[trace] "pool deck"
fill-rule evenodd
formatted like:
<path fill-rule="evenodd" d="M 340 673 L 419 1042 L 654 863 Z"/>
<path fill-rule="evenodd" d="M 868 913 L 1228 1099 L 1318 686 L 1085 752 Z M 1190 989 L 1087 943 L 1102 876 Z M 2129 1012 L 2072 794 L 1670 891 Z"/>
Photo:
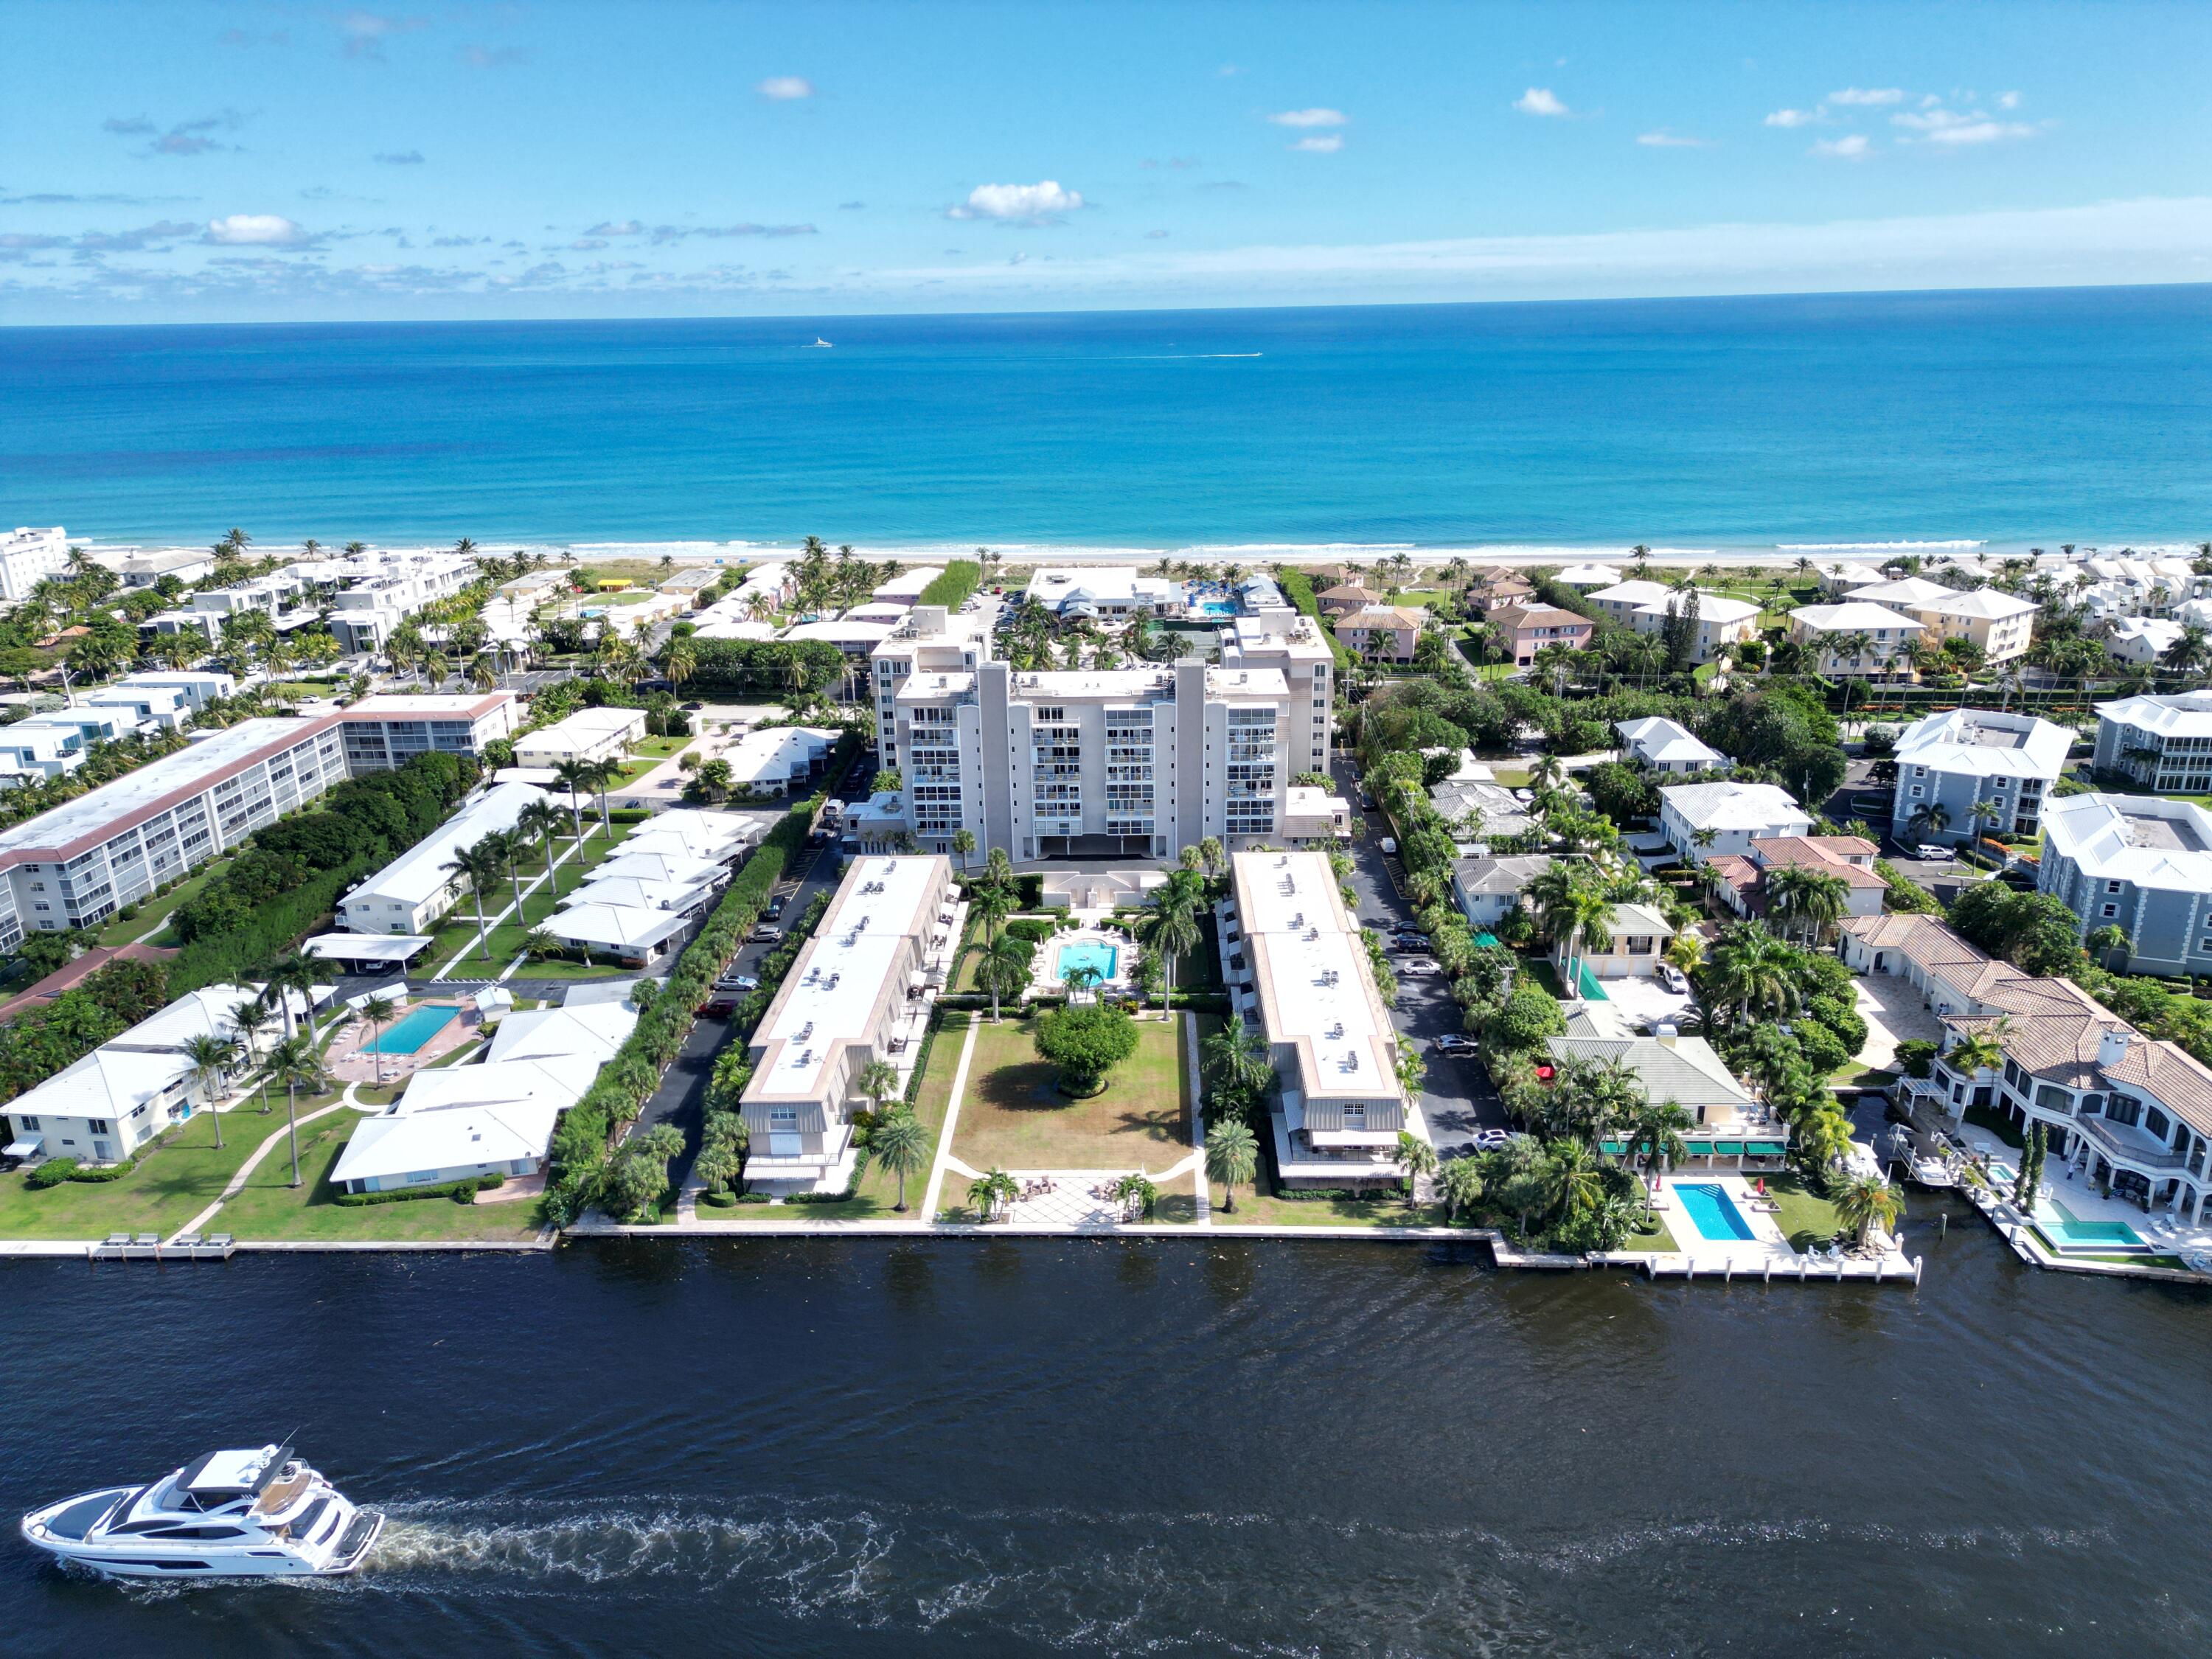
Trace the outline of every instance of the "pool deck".
<path fill-rule="evenodd" d="M 412 1054 L 387 1053 L 380 1056 L 366 1049 L 373 1036 L 365 1023 L 349 1016 L 324 1058 L 328 1070 L 341 1081 L 391 1086 L 481 1035 L 478 1023 L 461 1004 L 416 1003 L 412 1006 L 453 1006 L 458 1016 L 449 1020 Z M 384 1027 L 387 1032 L 397 1019 Z"/>
<path fill-rule="evenodd" d="M 1887 1234 L 1875 1234 L 1873 1255 L 1800 1255 L 1783 1232 L 1769 1200 L 1756 1194 L 1754 1179 L 1723 1170 L 1698 1170 L 1662 1177 L 1652 1205 L 1656 1218 L 1665 1223 L 1677 1246 L 1674 1252 L 1614 1251 L 1592 1258 L 1601 1265 L 1639 1267 L 1650 1276 L 1783 1279 L 1898 1280 L 1917 1283 L 1918 1267 Z M 1718 1186 L 1744 1219 L 1753 1237 L 1749 1239 L 1708 1239 L 1692 1222 L 1676 1188 L 1682 1186 Z"/>
<path fill-rule="evenodd" d="M 1125 934 L 1100 925 L 1100 916 L 1092 913 L 1073 913 L 1073 928 L 1053 936 L 1039 947 L 1035 973 L 1029 995 L 1035 997 L 1060 996 L 1066 991 L 1060 963 L 1063 951 L 1086 947 L 1114 952 L 1114 971 L 1100 981 L 1103 987 L 1125 990 L 1132 987 L 1128 969 L 1135 947 Z"/>

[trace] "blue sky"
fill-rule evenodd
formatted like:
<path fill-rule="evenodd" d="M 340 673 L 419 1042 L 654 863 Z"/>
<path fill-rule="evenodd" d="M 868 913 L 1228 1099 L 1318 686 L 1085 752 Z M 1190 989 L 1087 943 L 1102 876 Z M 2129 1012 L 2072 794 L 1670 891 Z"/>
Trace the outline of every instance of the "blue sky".
<path fill-rule="evenodd" d="M 2203 118 L 2212 6 L 2166 4 L 422 4 L 421 10 L 182 0 L 152 5 L 11 0 L 0 9 L 0 56 L 15 70 L 0 112 L 0 322 L 864 312 L 1273 304 L 2212 280 L 2212 125 Z"/>

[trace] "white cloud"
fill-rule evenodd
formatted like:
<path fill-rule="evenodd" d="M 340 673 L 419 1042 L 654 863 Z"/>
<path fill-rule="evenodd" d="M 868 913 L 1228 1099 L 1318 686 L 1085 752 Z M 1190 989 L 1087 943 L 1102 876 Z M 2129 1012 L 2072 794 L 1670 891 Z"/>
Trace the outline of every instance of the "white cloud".
<path fill-rule="evenodd" d="M 1828 101 L 1844 106 L 1889 106 L 1901 102 L 1905 95 L 1903 90 L 1896 88 L 1865 88 L 1850 87 L 1829 94 Z"/>
<path fill-rule="evenodd" d="M 1999 108 L 2008 111 L 2018 108 L 2021 101 L 2021 94 L 2017 91 L 2008 91 L 2002 94 L 1996 100 Z"/>
<path fill-rule="evenodd" d="M 1785 108 L 1775 111 L 1764 117 L 1764 125 L 1780 128 L 1796 128 L 1824 122 L 1826 117 L 1825 107 L 1817 106 L 1810 110 Z"/>
<path fill-rule="evenodd" d="M 1512 108 L 1527 114 L 1545 117 L 1563 117 L 1571 114 L 1570 107 L 1549 88 L 1530 87 L 1512 105 Z"/>
<path fill-rule="evenodd" d="M 1996 122 L 1992 120 L 1976 120 L 1942 128 L 1927 134 L 1925 142 L 1949 145 L 1976 145 L 2033 137 L 2036 129 L 2025 124 Z"/>
<path fill-rule="evenodd" d="M 1635 142 L 1641 146 L 1655 148 L 1708 148 L 1712 146 L 1712 141 L 1689 136 L 1673 134 L 1663 128 L 1638 135 Z"/>
<path fill-rule="evenodd" d="M 290 219 L 276 215 L 235 214 L 209 221 L 204 240 L 212 244 L 226 246 L 297 246 L 309 240 L 302 227 Z"/>
<path fill-rule="evenodd" d="M 756 89 L 760 95 L 771 100 L 784 101 L 804 100 L 814 95 L 815 88 L 811 82 L 804 77 L 791 76 L 771 76 L 760 82 Z"/>
<path fill-rule="evenodd" d="M 1850 134 L 1832 140 L 1819 140 L 1812 145 L 1809 154 L 1832 158 L 1855 161 L 1864 159 L 1871 153 L 1870 141 L 1864 135 Z"/>
<path fill-rule="evenodd" d="M 1058 222 L 1064 215 L 1085 205 L 1081 193 L 1063 189 L 1056 181 L 1048 179 L 1034 184 L 986 184 L 973 190 L 964 203 L 948 210 L 948 216 L 957 219 L 990 219 L 1004 222 L 1037 225 Z"/>
<path fill-rule="evenodd" d="M 620 222 L 603 222 L 590 228 L 584 234 L 592 237 L 640 234 L 643 228 L 641 223 L 634 218 Z"/>
<path fill-rule="evenodd" d="M 1326 107 L 1311 107 L 1269 114 L 1266 118 L 1275 125 L 1295 128 L 1338 127 L 1348 125 L 1348 118 L 1340 111 Z"/>
<path fill-rule="evenodd" d="M 1345 141 L 1340 135 L 1331 134 L 1320 136 L 1310 136 L 1298 140 L 1288 147 L 1294 151 L 1324 154 L 1334 154 L 1342 149 Z"/>

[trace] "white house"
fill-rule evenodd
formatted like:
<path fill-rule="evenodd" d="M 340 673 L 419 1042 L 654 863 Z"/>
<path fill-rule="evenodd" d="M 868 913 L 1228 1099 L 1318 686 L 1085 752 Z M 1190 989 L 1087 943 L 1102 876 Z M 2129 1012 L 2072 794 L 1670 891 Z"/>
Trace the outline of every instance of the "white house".
<path fill-rule="evenodd" d="M 137 687 L 173 689 L 181 693 L 189 708 L 195 713 L 204 711 L 211 702 L 235 696 L 238 684 L 232 674 L 218 672 L 143 671 L 123 676 L 109 689 L 117 690 Z"/>
<path fill-rule="evenodd" d="M 2170 618 L 2130 617 L 2118 618 L 2111 623 L 2106 642 L 2107 651 L 2116 659 L 2134 664 L 2156 665 L 2183 635 L 2184 623 Z"/>
<path fill-rule="evenodd" d="M 781 794 L 817 775 L 825 765 L 840 734 L 829 728 L 805 726 L 779 726 L 748 732 L 719 757 L 731 766 L 733 792 L 743 796 L 769 797 Z"/>
<path fill-rule="evenodd" d="M 876 601 L 896 604 L 908 609 L 920 602 L 922 593 L 945 572 L 945 567 L 924 566 L 905 571 L 882 582 L 872 590 L 872 598 Z"/>
<path fill-rule="evenodd" d="M 517 736 L 514 740 L 516 764 L 526 767 L 551 768 L 565 761 L 616 761 L 646 736 L 647 714 L 642 708 L 604 707 L 584 708 L 552 725 Z"/>
<path fill-rule="evenodd" d="M 713 860 L 639 852 L 627 846 L 586 872 L 583 884 L 586 887 L 605 880 L 631 879 L 672 884 L 686 887 L 720 885 L 731 873 L 726 866 Z"/>
<path fill-rule="evenodd" d="M 1812 830 L 1812 819 L 1785 791 L 1772 784 L 1717 781 L 1664 787 L 1662 791 L 1661 833 L 1686 861 L 1701 866 L 1717 854 L 1747 854 L 1753 838 L 1806 836 Z"/>
<path fill-rule="evenodd" d="M 1723 655 L 1732 645 L 1756 638 L 1760 607 L 1755 604 L 1700 589 L 1676 589 L 1659 582 L 1637 578 L 1592 591 L 1585 596 L 1601 620 L 1644 635 L 1662 635 L 1672 611 L 1677 617 L 1688 614 L 1695 602 L 1696 629 L 1692 647 L 1693 661 L 1705 663 Z"/>
<path fill-rule="evenodd" d="M 616 1002 L 603 1002 L 508 1013 L 500 1022 L 486 1052 L 487 1064 L 515 1060 L 555 1060 L 572 1057 L 594 1071 L 612 1059 L 635 1028 L 638 1014 L 628 1006 Z"/>
<path fill-rule="evenodd" d="M 356 1194 L 442 1184 L 488 1176 L 526 1176 L 541 1173 L 558 1117 L 588 1087 L 596 1070 L 581 1054 L 432 1068 L 414 1073 L 399 1099 L 380 1114 L 360 1121 L 331 1173 L 331 1184 Z"/>
<path fill-rule="evenodd" d="M 1656 774 L 1681 774 L 1729 768 L 1730 762 L 1678 723 L 1664 717 L 1655 716 L 1615 722 L 1615 730 L 1621 738 L 1624 757 Z"/>
<path fill-rule="evenodd" d="M 460 849 L 474 846 L 491 834 L 511 831 L 529 803 L 547 799 L 544 792 L 527 783 L 495 784 L 473 799 L 437 830 L 345 896 L 339 910 L 343 925 L 349 931 L 412 935 L 425 933 L 448 915 L 468 890 L 467 883 L 446 866 Z M 501 907 L 495 895 L 487 895 L 487 915 Z"/>
<path fill-rule="evenodd" d="M 1553 860 L 1548 854 L 1508 856 L 1480 855 L 1457 860 L 1451 878 L 1451 892 L 1455 903 L 1472 927 L 1486 930 L 1494 928 L 1511 909 L 1528 884 L 1550 867 Z"/>
<path fill-rule="evenodd" d="M 110 1164 L 129 1158 L 153 1137 L 210 1102 L 207 1086 L 184 1054 L 185 1043 L 196 1036 L 235 1040 L 232 1008 L 258 995 L 259 988 L 219 983 L 189 994 L 8 1103 L 8 1154 L 21 1158 L 70 1158 L 88 1164 Z M 217 1095 L 240 1067 L 233 1066 L 225 1077 Z"/>
<path fill-rule="evenodd" d="M 1590 994 L 1589 979 L 1652 978 L 1662 954 L 1676 931 L 1655 908 L 1639 903 L 1615 903 L 1604 920 L 1605 944 L 1600 945 L 1585 936 L 1571 952 L 1582 985 L 1568 987 L 1571 997 Z M 1553 961 L 1564 978 L 1568 963 L 1570 940 L 1564 935 L 1553 945 Z"/>
<path fill-rule="evenodd" d="M 590 952 L 616 957 L 626 962 L 650 967 L 681 948 L 695 926 L 695 916 L 682 911 L 592 902 L 592 889 L 586 888 L 543 926 L 561 942 Z"/>
<path fill-rule="evenodd" d="M 143 732 L 182 730 L 194 711 L 185 691 L 180 687 L 124 684 L 110 685 L 88 695 L 81 700 L 84 708 L 113 714 L 128 721 Z"/>

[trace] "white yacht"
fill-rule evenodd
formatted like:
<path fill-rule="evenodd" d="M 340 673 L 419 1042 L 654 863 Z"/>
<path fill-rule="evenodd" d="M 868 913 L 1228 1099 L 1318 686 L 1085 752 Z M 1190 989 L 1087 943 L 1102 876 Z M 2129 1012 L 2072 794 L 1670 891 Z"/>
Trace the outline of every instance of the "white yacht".
<path fill-rule="evenodd" d="M 381 1512 L 359 1509 L 337 1492 L 319 1473 L 292 1455 L 290 1444 L 214 1451 L 149 1485 L 88 1492 L 24 1515 L 20 1528 L 27 1542 L 63 1559 L 109 1575 L 154 1578 L 310 1577 L 344 1575 L 358 1567 L 386 1524 Z"/>

